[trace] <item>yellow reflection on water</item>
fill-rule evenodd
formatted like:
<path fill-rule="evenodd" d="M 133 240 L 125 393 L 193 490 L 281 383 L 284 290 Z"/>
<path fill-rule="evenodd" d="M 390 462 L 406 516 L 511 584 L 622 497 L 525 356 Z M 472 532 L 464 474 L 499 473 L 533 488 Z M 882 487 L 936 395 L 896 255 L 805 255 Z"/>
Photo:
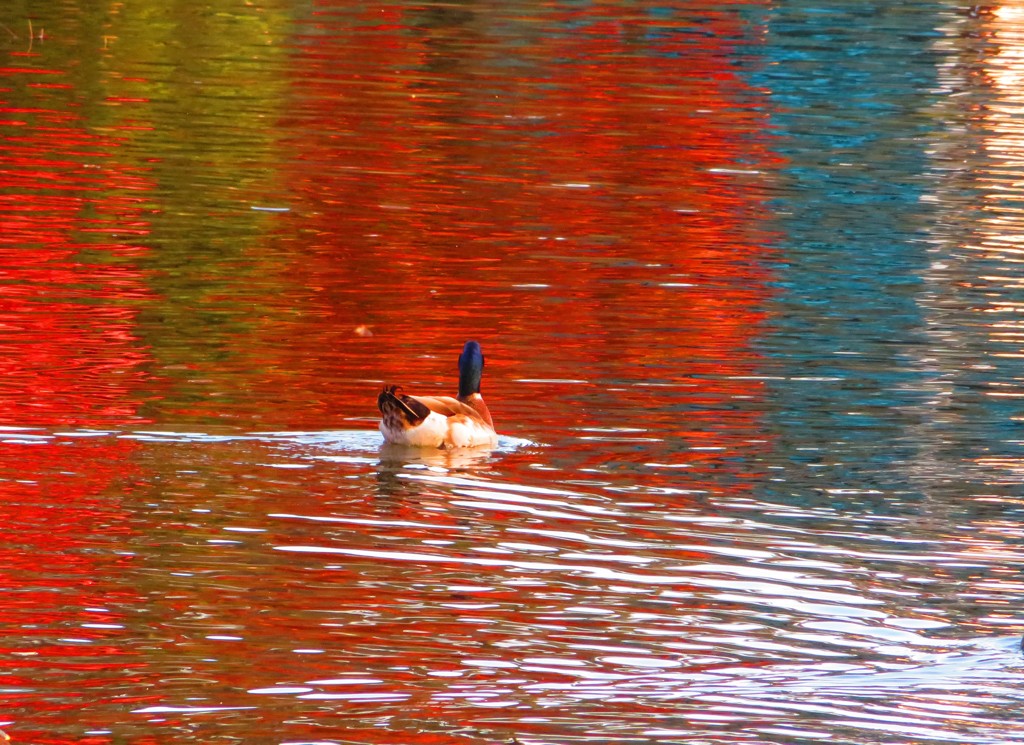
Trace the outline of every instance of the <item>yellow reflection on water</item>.
<path fill-rule="evenodd" d="M 1023 286 L 1010 265 L 1024 263 L 1024 117 L 1024 3 L 1014 2 L 952 16 L 936 49 L 948 55 L 938 70 L 941 92 L 945 94 L 938 102 L 934 112 L 944 123 L 932 150 L 940 176 L 933 194 L 925 198 L 943 205 L 937 236 L 946 240 L 953 259 L 961 258 L 952 242 L 969 251 L 975 267 L 971 277 L 957 277 L 962 285 L 980 282 L 1017 287 Z M 991 312 L 1007 312 L 1017 305 L 1002 297 L 981 309 Z M 996 261 L 983 267 L 976 266 L 978 258 Z"/>
<path fill-rule="evenodd" d="M 1020 118 L 1024 109 L 1024 4 L 1014 2 L 993 8 L 988 25 L 988 34 L 993 52 L 984 63 L 985 75 L 994 95 L 983 111 L 984 134 L 983 145 L 988 160 L 978 172 L 978 181 L 985 191 L 984 215 L 979 223 L 979 241 L 973 248 L 983 251 L 987 257 L 997 258 L 1003 267 L 1024 262 L 1024 156 L 1024 121 Z M 1006 338 L 1006 328 L 1020 328 L 1019 321 L 997 322 L 994 326 L 994 340 L 1018 345 L 1015 338 Z M 998 273 L 981 278 L 996 285 L 1021 286 L 1018 278 Z M 1003 302 L 992 304 L 988 311 L 1002 314 L 1019 312 L 1022 306 L 1016 302 L 1007 302 L 1004 297 Z"/>

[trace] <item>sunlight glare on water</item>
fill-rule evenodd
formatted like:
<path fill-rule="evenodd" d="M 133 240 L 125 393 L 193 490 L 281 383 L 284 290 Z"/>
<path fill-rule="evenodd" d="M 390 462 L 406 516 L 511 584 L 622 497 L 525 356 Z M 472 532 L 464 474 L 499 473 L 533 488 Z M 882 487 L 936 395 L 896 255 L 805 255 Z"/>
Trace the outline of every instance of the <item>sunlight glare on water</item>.
<path fill-rule="evenodd" d="M 0 491 L 4 526 L 0 725 L 16 743 L 397 743 L 404 745 L 604 743 L 1006 743 L 1024 739 L 1019 567 L 1024 557 L 1021 310 L 1024 18 L 1017 4 L 798 2 L 623 4 L 228 2 L 133 3 L 99 7 L 71 0 L 46 8 L 16 4 L 0 9 Z M 501 438 L 493 450 L 418 450 L 383 444 L 375 401 L 385 383 L 430 396 L 456 393 L 458 350 L 472 337 L 487 355 L 482 387 Z"/>

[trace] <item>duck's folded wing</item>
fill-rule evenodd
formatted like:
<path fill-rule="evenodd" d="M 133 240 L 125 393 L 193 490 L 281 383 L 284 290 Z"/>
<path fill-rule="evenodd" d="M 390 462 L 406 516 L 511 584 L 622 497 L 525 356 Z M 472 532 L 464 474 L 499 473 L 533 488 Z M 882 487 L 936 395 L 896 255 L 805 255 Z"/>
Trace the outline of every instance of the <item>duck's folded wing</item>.
<path fill-rule="evenodd" d="M 435 413 L 448 417 L 463 415 L 475 420 L 483 420 L 477 410 L 471 406 L 455 398 L 446 396 L 405 396 L 404 398 L 413 399 Z"/>
<path fill-rule="evenodd" d="M 483 424 L 489 427 L 490 423 L 476 408 L 455 398 L 446 396 L 413 396 L 402 394 L 398 386 L 386 386 L 378 396 L 378 407 L 385 421 L 402 428 L 416 427 L 434 413 L 447 418 L 460 417 Z"/>
<path fill-rule="evenodd" d="M 431 411 L 425 404 L 421 403 L 414 397 L 402 394 L 397 386 L 386 386 L 378 396 L 378 407 L 383 417 L 394 422 L 398 420 L 405 422 L 409 426 L 416 426 L 430 415 Z"/>

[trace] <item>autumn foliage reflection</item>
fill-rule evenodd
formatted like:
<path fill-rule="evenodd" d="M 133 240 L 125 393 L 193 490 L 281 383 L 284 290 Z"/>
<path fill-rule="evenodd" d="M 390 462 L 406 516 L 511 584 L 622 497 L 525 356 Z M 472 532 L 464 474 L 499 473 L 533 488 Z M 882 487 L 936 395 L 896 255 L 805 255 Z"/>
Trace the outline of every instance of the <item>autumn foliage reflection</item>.
<path fill-rule="evenodd" d="M 764 194 L 778 161 L 766 136 L 765 96 L 725 63 L 735 45 L 755 43 L 758 31 L 730 7 L 702 11 L 702 28 L 615 5 L 582 10 L 553 9 L 522 23 L 491 8 L 443 6 L 357 17 L 314 13 L 305 32 L 320 42 L 296 49 L 294 100 L 304 102 L 283 121 L 293 177 L 314 227 L 301 261 L 292 264 L 290 283 L 320 287 L 330 318 L 317 318 L 301 336 L 325 340 L 319 324 L 345 329 L 368 324 L 376 337 L 342 340 L 353 377 L 366 379 L 329 397 L 339 413 L 367 412 L 375 378 L 439 388 L 454 385 L 454 358 L 463 339 L 479 337 L 489 358 L 484 384 L 500 431 L 558 438 L 546 460 L 576 474 L 598 491 L 605 473 L 628 469 L 644 502 L 684 505 L 711 487 L 741 498 L 762 475 L 754 461 L 770 446 L 758 413 L 764 386 L 755 341 L 761 331 L 769 277 Z M 382 694 L 406 697 L 401 705 L 471 719 L 475 708 L 430 692 L 422 676 L 396 677 L 391 671 L 413 661 L 440 678 L 465 676 L 468 663 L 450 655 L 453 647 L 523 671 L 535 688 L 555 690 L 585 680 L 570 670 L 523 662 L 530 644 L 513 631 L 544 622 L 565 624 L 565 634 L 551 636 L 577 649 L 598 632 L 606 644 L 629 644 L 612 625 L 574 612 L 575 601 L 591 596 L 600 581 L 573 575 L 533 588 L 452 591 L 403 616 L 403 605 L 340 593 L 345 607 L 365 608 L 366 624 L 337 622 L 350 652 L 332 671 L 336 676 L 378 671 Z M 391 478 L 382 462 L 380 500 L 348 505 L 346 516 L 374 520 L 382 510 L 414 525 L 430 524 L 435 539 L 442 518 L 428 491 Z M 473 554 L 473 542 L 455 535 L 449 548 L 423 548 L 423 558 L 390 559 L 399 567 L 434 567 L 454 585 L 477 585 L 488 570 L 464 568 L 457 557 Z M 343 588 L 378 571 L 371 538 L 317 578 Z M 490 506 L 486 522 L 492 530 L 526 529 L 530 513 Z M 448 606 L 487 602 L 490 632 L 468 627 Z M 581 668 L 614 677 L 622 671 L 597 650 L 578 653 Z M 569 531 L 580 525 L 543 512 L 549 529 Z M 501 459 L 507 468 L 533 456 L 512 454 Z M 323 354 L 323 379 L 337 358 Z M 504 690 L 493 695 L 514 700 L 523 693 Z M 408 544 L 427 535 L 411 527 Z M 509 579 L 494 568 L 495 586 Z"/>
<path fill-rule="evenodd" d="M 495 397 L 498 428 L 571 433 L 617 420 L 649 430 L 660 445 L 608 444 L 625 459 L 701 465 L 712 447 L 725 459 L 752 452 L 762 388 L 753 344 L 763 319 L 770 237 L 763 228 L 765 183 L 778 164 L 765 135 L 765 96 L 725 63 L 736 46 L 754 44 L 760 31 L 731 6 L 702 11 L 703 26 L 612 4 L 584 10 L 549 9 L 543 17 L 520 22 L 495 10 L 439 6 L 382 16 L 375 9 L 363 18 L 313 14 L 308 32 L 322 41 L 296 50 L 295 97 L 305 103 L 282 124 L 303 134 L 287 140 L 296 184 L 318 223 L 309 253 L 293 267 L 295 284 L 329 285 L 330 323 L 346 329 L 365 323 L 377 333 L 375 341 L 348 341 L 357 375 L 451 385 L 454 355 L 464 338 L 480 337 L 489 359 L 484 391 Z M 336 392 L 338 411 L 366 411 L 371 388 Z M 571 382 L 581 369 L 607 372 L 602 377 Z"/>
<path fill-rule="evenodd" d="M 125 609 L 139 603 L 135 590 L 95 582 L 97 577 L 120 575 L 131 561 L 117 546 L 130 533 L 121 499 L 130 488 L 134 443 L 112 437 L 76 437 L 58 441 L 59 435 L 143 423 L 138 395 L 148 357 L 135 336 L 136 307 L 150 296 L 136 261 L 142 251 L 136 241 L 147 233 L 143 205 L 146 176 L 119 164 L 116 139 L 91 133 L 74 102 L 79 94 L 62 71 L 46 68 L 32 55 L 9 55 L 0 98 L 3 137 L 0 141 L 0 423 L 5 439 L 0 445 L 0 520 L 8 530 L 0 552 L 0 583 L 6 597 L 0 609 L 0 629 L 4 629 L 0 669 L 5 689 L 25 691 L 40 712 L 38 721 L 21 722 L 18 735 L 40 743 L 57 741 L 39 731 L 27 734 L 33 724 L 44 730 L 47 715 L 76 710 L 110 696 L 118 683 L 132 678 L 141 663 L 113 640 L 120 637 Z M 22 696 L 6 694 L 8 705 Z"/>
<path fill-rule="evenodd" d="M 762 390 L 755 344 L 767 295 L 763 189 L 778 164 L 765 134 L 766 100 L 729 61 L 734 46 L 755 43 L 761 31 L 730 3 L 690 13 L 617 6 L 545 6 L 526 18 L 493 6 L 346 7 L 324 2 L 297 24 L 289 61 L 267 69 L 292 81 L 260 124 L 267 139 L 195 165 L 187 138 L 153 137 L 151 167 L 162 174 L 164 214 L 146 215 L 151 173 L 121 164 L 117 136 L 94 134 L 71 103 L 80 92 L 60 74 L 33 63 L 7 69 L 17 88 L 6 100 L 9 191 L 0 191 L 0 246 L 6 273 L 0 282 L 0 413 L 11 426 L 84 431 L 145 423 L 144 400 L 161 408 L 164 423 L 232 421 L 252 428 L 373 426 L 375 390 L 382 378 L 428 389 L 454 387 L 456 354 L 466 338 L 479 338 L 489 359 L 484 385 L 501 432 L 556 441 L 549 463 L 590 483 L 575 499 L 601 503 L 609 471 L 626 470 L 645 499 L 681 505 L 710 482 L 736 497 L 759 475 L 754 457 L 768 446 L 758 419 Z M 90 590 L 87 577 L 130 576 L 134 560 L 102 549 L 132 531 L 123 500 L 158 481 L 181 513 L 143 521 L 154 581 L 148 607 L 158 610 L 160 639 L 114 649 L 82 644 L 78 672 L 105 696 L 104 676 L 126 676 L 136 683 L 167 674 L 155 696 L 256 709 L 248 688 L 372 673 L 379 677 L 358 692 L 399 720 L 411 704 L 423 718 L 471 718 L 443 680 L 469 665 L 453 649 L 491 654 L 505 665 L 521 662 L 513 644 L 488 646 L 556 616 L 571 627 L 558 641 L 579 641 L 600 626 L 572 610 L 597 580 L 569 573 L 538 589 L 510 586 L 489 594 L 498 633 L 484 637 L 451 608 L 476 598 L 480 569 L 446 559 L 476 550 L 473 537 L 430 489 L 397 477 L 381 459 L 376 499 L 346 495 L 343 477 L 308 478 L 292 489 L 254 469 L 275 458 L 255 447 L 197 472 L 156 447 L 141 451 L 124 438 L 63 437 L 35 446 L 12 443 L 3 518 L 22 526 L 1 578 L 14 588 L 29 564 L 58 556 L 52 575 L 67 577 L 60 605 L 48 606 L 42 588 L 26 589 L 0 618 L 12 626 L 34 613 L 52 631 L 72 626 L 89 642 L 116 634 L 137 588 Z M 394 594 L 406 569 L 359 554 L 320 571 L 264 550 L 259 567 L 225 562 L 200 582 L 188 570 L 229 555 L 208 552 L 228 504 L 237 495 L 243 520 L 276 510 L 264 548 L 286 543 L 293 532 L 287 518 L 335 500 L 344 519 L 364 520 L 355 551 L 371 552 L 389 539 L 423 543 L 422 564 L 439 563 L 448 584 Z M 162 104 L 183 104 L 173 120 L 188 135 L 224 136 L 235 125 L 225 98 L 203 97 L 212 71 L 190 62 L 178 35 L 159 45 L 188 73 Z M 310 700 L 301 711 L 264 704 L 259 726 L 298 720 L 313 740 L 324 721 L 337 726 L 339 709 Z M 158 401 L 147 344 L 160 345 L 161 375 L 175 379 L 174 401 Z M 208 166 L 218 170 L 219 200 L 197 201 L 192 170 Z M 479 523 L 485 530 L 520 530 L 532 513 L 508 508 Z M 374 742 L 415 740 L 353 721 L 346 735 Z M 270 156 L 285 208 L 264 214 L 271 177 L 258 170 Z M 523 667 L 536 686 L 572 684 L 566 671 Z M 147 218 L 165 220 L 178 244 L 161 248 Z M 589 668 L 617 667 L 593 649 L 580 655 Z M 24 661 L 6 671 L 25 686 L 34 669 Z M 544 489 L 545 475 L 523 468 L 525 488 Z M 125 649 L 151 650 L 140 673 Z M 323 655 L 312 661 L 295 653 L 308 639 Z M 145 707 L 149 688 L 136 686 L 131 707 Z M 404 523 L 401 529 L 375 532 L 373 519 Z M 83 699 L 53 692 L 62 712 Z M 15 479 L 23 471 L 53 476 L 30 484 Z M 199 217 L 173 224 L 171 206 Z M 452 532 L 453 550 L 426 542 Z M 47 654 L 76 661 L 65 642 Z M 147 325 L 139 322 L 140 305 L 157 306 Z M 445 734 L 423 733 L 416 742 L 446 742 Z M 163 271 L 148 275 L 138 267 L 144 258 Z M 533 454 L 507 455 L 509 470 Z M 210 126 L 192 131 L 193 113 Z M 555 513 L 551 530 L 569 525 Z"/>

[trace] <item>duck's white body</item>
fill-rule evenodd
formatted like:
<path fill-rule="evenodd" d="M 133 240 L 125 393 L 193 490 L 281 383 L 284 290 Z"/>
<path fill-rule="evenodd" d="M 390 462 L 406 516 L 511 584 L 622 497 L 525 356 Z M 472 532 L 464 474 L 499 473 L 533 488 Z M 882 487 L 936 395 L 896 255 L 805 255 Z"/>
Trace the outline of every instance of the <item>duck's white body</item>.
<path fill-rule="evenodd" d="M 444 448 L 446 449 L 470 447 L 497 446 L 497 436 L 493 428 L 477 416 L 465 413 L 449 415 L 432 410 L 426 418 L 414 426 L 407 426 L 406 420 L 400 417 L 384 415 L 380 424 L 380 430 L 386 441 L 390 443 L 415 447 Z M 461 403 L 454 399 L 445 397 L 446 402 Z M 406 397 L 416 399 L 422 402 L 421 397 Z"/>
<path fill-rule="evenodd" d="M 460 393 L 458 398 L 443 396 L 411 396 L 402 394 L 397 386 L 385 387 L 378 397 L 378 404 L 382 417 L 380 429 L 387 443 L 415 447 L 450 449 L 454 448 L 495 447 L 498 440 L 489 411 L 479 391 L 479 387 L 483 364 L 483 357 L 478 344 L 470 340 L 459 357 L 460 381 Z"/>

